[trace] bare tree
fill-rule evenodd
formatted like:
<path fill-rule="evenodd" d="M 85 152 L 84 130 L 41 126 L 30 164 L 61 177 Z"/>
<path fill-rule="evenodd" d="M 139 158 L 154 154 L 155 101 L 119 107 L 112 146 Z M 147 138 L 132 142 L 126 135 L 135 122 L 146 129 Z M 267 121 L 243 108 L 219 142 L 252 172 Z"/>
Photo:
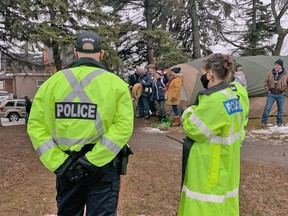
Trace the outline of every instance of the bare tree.
<path fill-rule="evenodd" d="M 288 1 L 286 0 L 271 0 L 271 7 L 273 16 L 275 20 L 276 33 L 278 34 L 278 35 L 275 48 L 272 53 L 274 55 L 280 55 L 281 50 L 283 46 L 284 40 L 288 33 L 288 28 L 285 29 L 282 22 L 285 18 L 287 21 L 288 11 Z"/>

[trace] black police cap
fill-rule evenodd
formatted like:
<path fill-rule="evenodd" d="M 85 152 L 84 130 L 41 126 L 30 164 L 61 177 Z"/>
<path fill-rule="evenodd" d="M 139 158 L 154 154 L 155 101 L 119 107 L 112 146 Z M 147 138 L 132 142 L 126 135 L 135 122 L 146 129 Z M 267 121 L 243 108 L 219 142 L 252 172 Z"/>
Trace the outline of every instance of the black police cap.
<path fill-rule="evenodd" d="M 101 40 L 98 34 L 94 32 L 89 31 L 85 31 L 81 33 L 80 33 L 77 38 L 75 47 L 77 51 L 84 53 L 97 53 L 101 51 Z"/>

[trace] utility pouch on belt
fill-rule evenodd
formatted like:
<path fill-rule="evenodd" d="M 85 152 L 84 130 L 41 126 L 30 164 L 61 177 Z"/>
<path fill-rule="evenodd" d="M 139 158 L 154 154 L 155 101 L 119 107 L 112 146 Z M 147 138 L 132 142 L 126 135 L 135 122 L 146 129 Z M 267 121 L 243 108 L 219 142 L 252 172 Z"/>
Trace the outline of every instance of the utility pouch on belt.
<path fill-rule="evenodd" d="M 129 155 L 133 155 L 134 154 L 130 146 L 126 144 L 121 150 L 117 156 L 118 160 L 117 159 L 118 164 L 119 174 L 122 175 L 126 175 L 128 161 Z"/>

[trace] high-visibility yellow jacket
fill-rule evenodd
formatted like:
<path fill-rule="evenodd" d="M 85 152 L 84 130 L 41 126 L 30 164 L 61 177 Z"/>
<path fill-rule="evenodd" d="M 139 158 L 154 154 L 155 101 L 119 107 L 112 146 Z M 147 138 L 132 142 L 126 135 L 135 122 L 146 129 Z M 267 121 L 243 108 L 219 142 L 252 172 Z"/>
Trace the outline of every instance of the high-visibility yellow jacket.
<path fill-rule="evenodd" d="M 195 141 L 190 151 L 185 173 L 180 202 L 178 216 L 235 216 L 239 215 L 239 206 L 238 195 L 240 175 L 240 141 L 242 126 L 244 119 L 243 109 L 235 93 L 225 81 L 215 86 L 202 92 L 199 96 L 199 101 L 198 105 L 187 108 L 182 115 L 183 128 L 189 138 Z"/>
<path fill-rule="evenodd" d="M 249 110 L 250 104 L 249 100 L 248 93 L 245 87 L 244 87 L 239 83 L 236 81 L 230 82 L 232 90 L 235 91 L 236 95 L 237 95 L 242 106 L 245 117 L 243 125 L 242 133 L 241 138 L 242 142 L 243 141 L 245 137 L 245 126 L 247 125 L 248 121 Z"/>
<path fill-rule="evenodd" d="M 85 155 L 89 162 L 99 167 L 103 166 L 113 160 L 114 158 L 131 137 L 133 129 L 134 113 L 129 91 L 127 84 L 114 74 L 103 69 L 101 65 L 91 59 L 80 59 L 77 65 L 74 67 L 57 72 L 46 81 L 39 89 L 34 98 L 28 124 L 28 132 L 33 145 L 41 161 L 49 170 L 53 172 L 70 156 L 64 152 L 65 150 L 80 151 L 83 146 L 87 144 L 95 144 L 92 150 Z"/>

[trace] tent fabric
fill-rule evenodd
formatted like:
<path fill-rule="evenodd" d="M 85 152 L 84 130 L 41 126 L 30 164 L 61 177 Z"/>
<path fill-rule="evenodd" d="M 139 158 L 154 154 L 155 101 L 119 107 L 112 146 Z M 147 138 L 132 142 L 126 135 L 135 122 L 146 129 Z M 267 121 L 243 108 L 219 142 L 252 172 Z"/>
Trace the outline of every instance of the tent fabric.
<path fill-rule="evenodd" d="M 248 117 L 251 118 L 261 118 L 263 113 L 266 101 L 266 97 L 251 97 L 250 99 L 249 97 L 250 105 L 249 113 Z M 277 107 L 276 102 L 275 102 L 272 107 L 270 112 L 269 116 L 276 116 L 277 114 Z M 288 100 L 287 96 L 285 101 L 284 108 L 284 115 L 288 115 Z"/>
<path fill-rule="evenodd" d="M 266 96 L 264 90 L 264 82 L 269 71 L 271 71 L 273 67 L 276 60 L 281 58 L 284 62 L 284 68 L 288 68 L 288 56 L 250 56 L 246 57 L 233 57 L 237 63 L 242 64 L 243 70 L 247 81 L 248 87 L 248 94 L 250 99 L 250 103 L 249 118 L 261 118 L 266 101 Z M 202 74 L 201 71 L 201 63 L 204 58 L 200 58 L 186 63 L 176 65 L 170 68 L 177 67 L 181 67 L 181 72 L 184 76 L 184 82 L 182 92 L 181 91 L 182 97 L 181 106 L 182 110 L 196 102 L 197 96 L 200 92 L 204 90 L 201 83 L 200 78 Z M 273 106 L 269 115 L 274 117 L 277 113 L 276 102 Z M 288 98 L 286 97 L 284 108 L 284 115 L 288 115 Z"/>

